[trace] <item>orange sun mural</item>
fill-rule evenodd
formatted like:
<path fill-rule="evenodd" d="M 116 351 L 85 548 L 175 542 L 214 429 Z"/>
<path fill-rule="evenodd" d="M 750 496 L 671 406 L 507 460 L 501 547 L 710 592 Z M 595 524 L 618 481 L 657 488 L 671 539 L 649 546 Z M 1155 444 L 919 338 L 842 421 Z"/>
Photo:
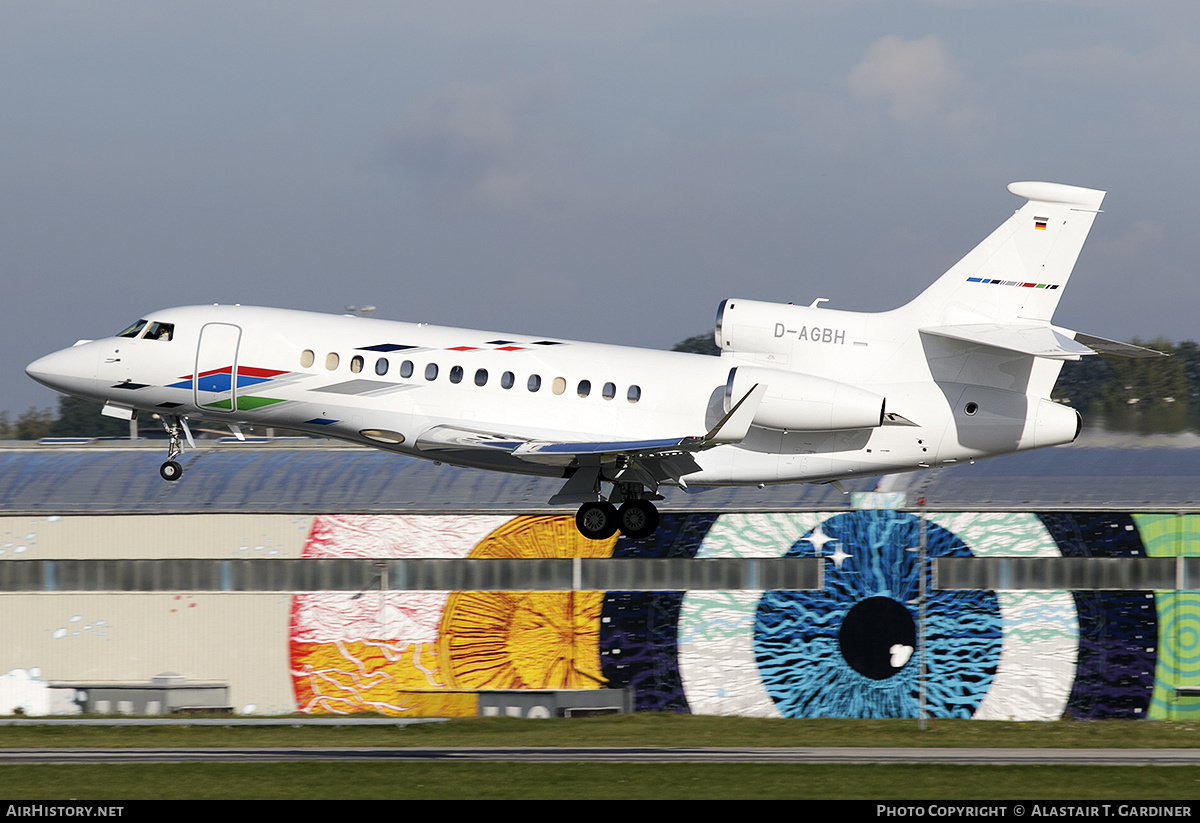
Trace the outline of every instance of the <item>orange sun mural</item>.
<path fill-rule="evenodd" d="M 445 662 L 448 685 L 457 688 L 520 689 L 599 688 L 602 684 L 599 655 L 599 624 L 603 592 L 456 592 L 449 596 L 439 631 L 438 656 Z M 596 542 L 582 537 L 570 517 L 533 517 L 516 519 L 494 531 L 471 551 L 471 558 L 610 558 L 616 538 Z"/>
<path fill-rule="evenodd" d="M 299 710 L 317 713 L 378 712 L 399 715 L 472 715 L 477 704 L 472 689 L 523 688 L 600 688 L 599 623 L 603 592 L 374 592 L 354 600 L 340 593 L 297 594 L 293 599 L 290 640 L 293 685 Z M 502 522 L 483 536 L 452 516 L 363 516 L 317 517 L 304 556 L 526 558 L 610 557 L 616 540 L 590 541 L 580 536 L 571 517 L 518 517 Z"/>

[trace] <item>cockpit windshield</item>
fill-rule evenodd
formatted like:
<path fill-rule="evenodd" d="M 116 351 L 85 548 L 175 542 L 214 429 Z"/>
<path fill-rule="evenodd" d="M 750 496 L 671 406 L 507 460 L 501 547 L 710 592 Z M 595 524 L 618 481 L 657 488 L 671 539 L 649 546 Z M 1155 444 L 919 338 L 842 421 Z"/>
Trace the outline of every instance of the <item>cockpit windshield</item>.
<path fill-rule="evenodd" d="M 145 339 L 170 341 L 173 337 L 174 329 L 174 324 L 158 322 L 154 322 L 150 326 L 145 335 Z"/>
<path fill-rule="evenodd" d="M 142 337 L 148 340 L 158 340 L 169 341 L 173 339 L 174 333 L 174 323 L 152 322 L 140 318 L 138 321 L 119 333 L 116 337 L 127 338 L 135 338 Z"/>
<path fill-rule="evenodd" d="M 138 337 L 140 333 L 146 325 L 148 321 L 144 319 L 140 319 L 115 336 L 123 338 L 134 338 Z"/>

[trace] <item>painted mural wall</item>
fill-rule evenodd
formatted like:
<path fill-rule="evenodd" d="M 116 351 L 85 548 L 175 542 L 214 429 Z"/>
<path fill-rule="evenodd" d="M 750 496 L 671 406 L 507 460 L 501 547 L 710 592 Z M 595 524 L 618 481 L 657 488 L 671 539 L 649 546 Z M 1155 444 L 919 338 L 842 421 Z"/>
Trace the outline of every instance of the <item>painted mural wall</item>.
<path fill-rule="evenodd" d="M 818 557 L 826 560 L 823 591 L 493 593 L 489 592 L 395 592 L 364 595 L 300 594 L 292 599 L 288 653 L 298 709 L 311 712 L 379 711 L 397 714 L 474 714 L 470 688 L 633 688 L 639 710 L 787 717 L 915 717 L 918 711 L 917 618 L 919 518 L 888 510 L 835 513 L 667 515 L 652 540 L 583 541 L 567 517 L 326 516 L 316 518 L 303 554 L 314 557 Z M 1200 717 L 1200 701 L 1172 701 L 1175 687 L 1200 685 L 1200 593 L 1028 591 L 966 592 L 933 591 L 927 604 L 928 709 L 937 717 L 1022 720 Z M 1076 513 L 929 513 L 926 540 L 930 556 L 1162 556 L 1200 551 L 1200 523 L 1195 516 Z"/>
<path fill-rule="evenodd" d="M 566 516 L 402 515 L 324 516 L 198 515 L 167 520 L 152 516 L 0 517 L 0 560 L 77 557 L 431 557 L 458 558 L 675 557 L 819 557 L 825 565 L 821 591 L 607 592 L 390 592 L 277 594 L 17 593 L 0 595 L 6 642 L 0 648 L 0 713 L 19 705 L 38 714 L 53 703 L 47 684 L 65 681 L 143 681 L 163 672 L 229 683 L 235 709 L 251 713 L 376 711 L 391 714 L 475 714 L 474 688 L 630 688 L 640 710 L 787 717 L 915 717 L 918 707 L 916 620 L 918 518 L 891 511 L 816 513 L 664 515 L 660 530 L 649 540 L 584 541 Z M 1200 719 L 1200 699 L 1174 699 L 1178 687 L 1200 688 L 1200 592 L 1090 592 L 1064 591 L 933 592 L 928 602 L 928 707 L 938 717 L 1033 720 L 1108 718 Z M 1151 515 L 1120 513 L 929 513 L 926 537 L 932 556 L 1131 557 L 1200 554 L 1200 515 Z"/>

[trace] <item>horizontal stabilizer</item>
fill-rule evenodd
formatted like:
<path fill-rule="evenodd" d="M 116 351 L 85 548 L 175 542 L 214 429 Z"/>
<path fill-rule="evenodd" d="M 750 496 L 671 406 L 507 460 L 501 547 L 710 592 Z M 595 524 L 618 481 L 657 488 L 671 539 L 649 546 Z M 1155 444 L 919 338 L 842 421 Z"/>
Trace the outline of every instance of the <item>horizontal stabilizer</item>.
<path fill-rule="evenodd" d="M 1133 358 L 1167 356 L 1166 353 L 1132 344 L 1115 341 L 1100 337 L 1076 332 L 1075 337 L 1076 342 L 1083 344 L 1096 353 Z"/>
<path fill-rule="evenodd" d="M 1028 355 L 1053 359 L 1078 359 L 1082 356 L 1100 354 L 1136 358 L 1166 356 L 1164 352 L 1046 325 L 966 324 L 962 325 L 928 327 L 920 329 L 921 333 L 977 344 Z"/>
<path fill-rule="evenodd" d="M 1096 353 L 1093 349 L 1046 324 L 968 324 L 960 325 L 929 327 L 920 329 L 921 334 L 938 336 L 1033 356 L 1055 359 L 1078 359 L 1082 356 Z"/>

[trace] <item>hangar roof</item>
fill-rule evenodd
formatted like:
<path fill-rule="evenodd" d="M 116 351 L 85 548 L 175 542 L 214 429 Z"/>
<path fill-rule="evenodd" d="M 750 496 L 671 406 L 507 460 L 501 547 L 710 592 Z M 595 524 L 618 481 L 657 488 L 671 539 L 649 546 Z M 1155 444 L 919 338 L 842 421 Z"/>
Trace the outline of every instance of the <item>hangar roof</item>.
<path fill-rule="evenodd" d="M 161 480 L 157 470 L 165 455 L 163 444 L 98 441 L 88 443 L 0 445 L 0 514 L 37 513 L 230 513 L 538 512 L 561 511 L 545 503 L 561 487 L 561 481 L 456 468 L 370 449 L 331 445 L 323 442 L 278 440 L 267 442 L 214 441 L 184 453 L 184 478 L 172 484 Z M 844 482 L 849 492 L 876 491 L 904 492 L 911 507 L 923 496 L 927 509 L 960 510 L 1122 509 L 1178 511 L 1200 509 L 1200 441 L 1194 437 L 1124 439 L 1091 436 L 1074 445 L 913 473 Z M 830 511 L 850 508 L 854 498 L 828 486 L 792 485 L 762 488 L 715 489 L 689 493 L 665 487 L 662 510 L 749 511 L 810 510 Z"/>

